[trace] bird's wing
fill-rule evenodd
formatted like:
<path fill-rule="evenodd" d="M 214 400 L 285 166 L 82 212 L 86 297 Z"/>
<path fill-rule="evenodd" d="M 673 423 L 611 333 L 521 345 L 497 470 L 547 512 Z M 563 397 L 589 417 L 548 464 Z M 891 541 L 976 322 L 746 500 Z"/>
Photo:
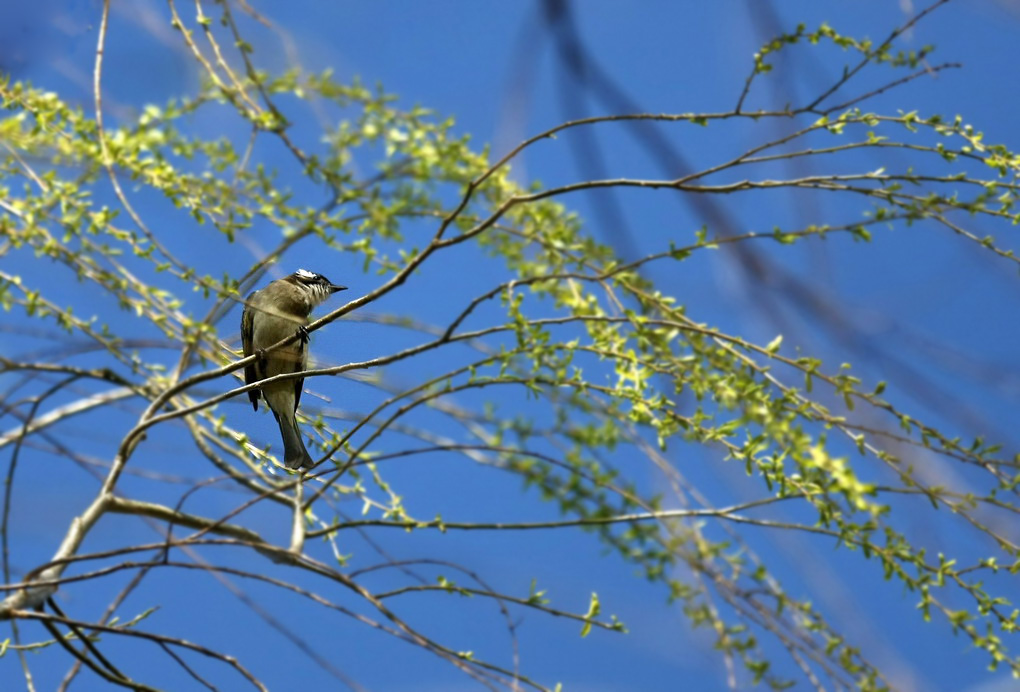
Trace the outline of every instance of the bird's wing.
<path fill-rule="evenodd" d="M 254 310 L 251 306 L 251 301 L 255 294 L 253 293 L 246 301 L 241 320 L 241 337 L 243 354 L 246 357 L 254 354 L 253 342 L 254 334 Z M 245 366 L 245 383 L 250 384 L 261 379 L 257 372 L 256 362 Z M 259 389 L 252 389 L 247 393 L 255 411 L 258 409 Z"/>
<path fill-rule="evenodd" d="M 298 368 L 301 372 L 307 369 L 308 351 L 308 344 L 299 338 L 295 345 L 299 352 L 298 359 Z M 295 389 L 294 396 L 295 405 L 294 406 L 295 411 L 297 410 L 303 390 L 303 386 L 304 378 L 299 378 L 294 380 L 294 385 Z"/>

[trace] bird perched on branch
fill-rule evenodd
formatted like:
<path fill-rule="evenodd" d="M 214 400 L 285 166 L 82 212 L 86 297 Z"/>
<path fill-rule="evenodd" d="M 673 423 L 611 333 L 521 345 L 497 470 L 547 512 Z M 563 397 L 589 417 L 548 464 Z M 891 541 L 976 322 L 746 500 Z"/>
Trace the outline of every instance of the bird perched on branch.
<path fill-rule="evenodd" d="M 258 358 L 245 368 L 245 383 L 250 384 L 278 375 L 305 371 L 307 365 L 309 336 L 305 328 L 312 310 L 336 292 L 346 290 L 345 286 L 335 285 L 322 275 L 300 269 L 295 273 L 272 282 L 264 288 L 254 292 L 246 299 L 241 322 L 242 347 L 245 356 L 257 354 Z M 289 469 L 308 468 L 315 465 L 303 443 L 296 416 L 305 378 L 295 378 L 267 384 L 247 392 L 256 411 L 260 393 L 273 413 L 279 426 L 284 448 L 284 464 Z M 266 353 L 267 348 L 296 333 L 300 335 L 298 340 L 282 348 Z"/>

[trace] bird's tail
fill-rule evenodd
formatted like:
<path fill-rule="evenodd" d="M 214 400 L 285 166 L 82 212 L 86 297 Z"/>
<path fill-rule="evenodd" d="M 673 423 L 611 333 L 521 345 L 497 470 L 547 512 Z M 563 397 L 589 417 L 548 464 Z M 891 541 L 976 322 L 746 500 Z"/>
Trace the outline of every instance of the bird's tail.
<path fill-rule="evenodd" d="M 284 447 L 284 464 L 288 469 L 309 468 L 313 466 L 314 462 L 305 448 L 295 414 L 287 416 L 281 416 L 273 411 L 279 426 Z"/>

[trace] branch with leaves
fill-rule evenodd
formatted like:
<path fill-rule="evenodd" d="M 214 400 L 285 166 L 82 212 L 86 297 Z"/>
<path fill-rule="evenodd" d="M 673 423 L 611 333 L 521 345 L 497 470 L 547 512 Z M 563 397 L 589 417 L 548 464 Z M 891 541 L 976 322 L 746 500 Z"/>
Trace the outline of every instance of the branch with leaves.
<path fill-rule="evenodd" d="M 530 610 L 620 634 L 626 628 L 592 595 L 585 613 L 554 606 L 543 591 L 492 587 L 489 576 L 457 564 L 473 586 L 415 572 L 442 561 L 392 559 L 382 545 L 387 533 L 485 536 L 520 531 L 578 530 L 602 542 L 678 602 L 692 625 L 709 627 L 735 687 L 743 680 L 782 688 L 798 676 L 817 689 L 881 689 L 889 683 L 867 652 L 847 639 L 819 606 L 786 590 L 745 532 L 799 532 L 856 552 L 909 590 L 926 620 L 933 614 L 1018 675 L 1020 660 L 1007 646 L 1018 624 L 999 575 L 1020 570 L 1020 549 L 1007 523 L 1016 520 L 1020 457 L 978 438 L 969 443 L 884 398 L 885 382 L 867 386 L 846 366 L 827 370 L 819 357 L 792 353 L 780 336 L 765 345 L 710 325 L 694 300 L 684 304 L 650 279 L 652 267 L 681 265 L 706 253 L 842 237 L 867 243 L 888 227 L 911 225 L 958 236 L 1005 263 L 1017 262 L 1014 251 L 973 224 L 1015 224 L 1020 158 L 956 118 L 865 111 L 868 101 L 954 63 L 916 71 L 930 51 L 895 52 L 896 39 L 948 0 L 935 1 L 876 46 L 823 27 L 782 35 L 762 48 L 732 112 L 618 115 L 562 123 L 522 142 L 493 163 L 424 109 L 400 110 L 389 95 L 322 75 L 262 73 L 228 0 L 217 1 L 218 20 L 199 3 L 193 29 L 169 0 L 170 20 L 207 84 L 196 97 L 145 108 L 136 121 L 113 127 L 103 119 L 102 74 L 110 2 L 103 4 L 94 70 L 92 117 L 39 88 L 3 81 L 0 254 L 18 262 L 47 262 L 81 285 L 78 305 L 7 260 L 0 274 L 0 306 L 26 325 L 47 325 L 95 351 L 0 357 L 0 373 L 19 380 L 6 392 L 0 448 L 11 448 L 2 527 L 5 582 L 0 618 L 12 622 L 16 652 L 59 644 L 75 661 L 68 682 L 83 665 L 113 685 L 148 690 L 106 648 L 115 634 L 159 646 L 193 681 L 210 686 L 186 656 L 212 657 L 264 690 L 255 672 L 224 651 L 111 620 L 125 596 L 162 567 L 211 573 L 242 595 L 234 579 L 270 585 L 432 653 L 489 689 L 550 688 L 526 675 L 517 648 L 517 612 Z M 234 330 L 221 324 L 252 284 L 301 244 L 360 268 L 376 285 L 307 326 L 320 335 L 361 318 L 400 338 L 380 339 L 371 356 L 239 387 L 232 379 L 257 356 L 238 359 Z M 573 194 L 623 188 L 685 196 L 797 193 L 837 195 L 854 213 L 828 224 L 726 233 L 706 224 L 664 247 L 624 262 L 562 205 Z M 576 130 L 637 121 L 678 128 L 736 124 L 758 139 L 743 153 L 671 179 L 607 178 L 525 188 L 511 181 L 510 165 L 532 148 Z M 70 421 L 109 415 L 117 437 L 104 446 L 105 473 L 48 560 L 12 582 L 8 556 L 16 465 L 31 445 L 68 458 Z M 414 490 L 399 487 L 400 466 L 436 456 L 499 471 L 556 506 L 560 519 L 455 520 L 417 514 Z M 319 460 L 312 473 L 289 474 L 228 406 L 240 393 L 299 375 L 313 391 L 361 387 L 365 411 L 302 410 L 304 427 L 313 433 Z M 514 644 L 501 660 L 459 650 L 404 615 L 405 595 L 433 592 L 496 601 Z M 795 108 L 747 111 L 752 86 L 772 69 L 767 56 L 800 42 L 834 44 L 861 56 L 837 81 Z M 410 295 L 432 267 L 448 271 L 467 254 L 479 267 L 482 289 L 449 299 L 449 317 L 431 322 L 401 314 L 369 317 L 365 309 Z M 154 438 L 184 440 L 210 474 L 177 493 L 167 479 L 156 502 L 125 483 L 125 473 L 160 456 Z M 191 224 L 204 253 L 227 254 L 258 229 L 273 229 L 274 246 L 235 277 L 201 273 L 190 260 L 191 244 L 151 223 L 159 209 Z M 928 551 L 902 517 L 924 501 L 976 535 L 982 556 L 966 561 Z M 743 466 L 757 495 L 739 502 L 711 502 L 682 471 L 686 454 Z M 53 595 L 128 573 L 136 575 L 100 621 L 88 622 L 61 613 Z M 83 550 L 95 527 L 114 515 L 147 521 L 156 540 L 103 551 Z M 225 105 L 247 133 L 239 139 L 204 139 L 189 128 L 188 117 Z M 825 107 L 870 65 L 915 71 Z M 330 114 L 331 130 L 312 136 L 298 128 L 297 97 Z M 911 156 L 900 171 L 847 169 L 859 152 Z M 966 470 L 967 485 L 948 487 L 930 481 L 914 460 Z M 272 576 L 202 557 L 227 547 L 280 571 Z M 261 141 L 282 144 L 295 185 L 263 166 Z M 250 517 L 269 503 L 290 529 L 279 544 Z M 279 630 L 346 687 L 360 686 L 282 624 Z M 833 172 L 785 177 L 770 166 L 808 157 Z M 211 493 L 242 499 L 213 517 L 190 507 Z M 383 559 L 377 568 L 350 570 L 351 549 Z M 42 623 L 50 637 L 26 644 L 17 624 Z M 86 319 L 88 300 L 106 301 L 122 311 Z M 650 469 L 671 492 L 664 497 L 638 481 Z M 371 582 L 383 570 L 407 581 L 381 588 Z M 303 586 L 306 578 L 340 589 L 326 597 Z M 159 196 L 160 207 L 120 183 L 125 180 Z M 782 136 L 758 134 L 769 121 L 789 125 Z M 365 516 L 354 518 L 344 505 L 354 501 Z"/>

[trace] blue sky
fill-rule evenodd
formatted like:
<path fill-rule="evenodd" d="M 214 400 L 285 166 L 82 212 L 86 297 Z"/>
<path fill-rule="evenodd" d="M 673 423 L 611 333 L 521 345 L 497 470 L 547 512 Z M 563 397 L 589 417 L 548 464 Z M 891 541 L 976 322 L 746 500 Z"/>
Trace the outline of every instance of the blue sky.
<path fill-rule="evenodd" d="M 924 5 L 913 0 L 656 2 L 571 2 L 574 33 L 586 50 L 589 90 L 575 88 L 540 2 L 489 3 L 446 0 L 383 3 L 297 1 L 260 7 L 281 30 L 275 33 L 246 22 L 261 68 L 333 69 L 339 79 L 379 83 L 404 106 L 419 104 L 456 120 L 456 129 L 499 155 L 524 138 L 568 119 L 619 112 L 622 103 L 644 112 L 722 111 L 733 107 L 758 47 L 773 31 L 827 22 L 844 34 L 880 40 Z M 958 435 L 984 434 L 1017 449 L 1020 382 L 1016 361 L 1020 291 L 1016 269 L 931 225 L 877 233 L 869 245 L 842 239 L 791 247 L 753 247 L 797 283 L 759 282 L 728 252 L 651 270 L 652 278 L 687 305 L 691 317 L 766 344 L 782 332 L 785 346 L 820 355 L 828 363 L 851 362 L 866 382 L 890 381 L 889 399 Z M 581 640 L 576 626 L 527 613 L 520 625 L 522 663 L 532 677 L 571 690 L 713 690 L 724 688 L 723 666 L 704 633 L 692 631 L 658 586 L 643 581 L 585 532 L 556 532 L 490 537 L 394 532 L 377 536 L 398 559 L 432 557 L 463 562 L 495 584 L 518 593 L 536 576 L 564 608 L 584 611 L 591 590 L 631 629 L 625 637 L 599 631 Z M 985 660 L 962 638 L 920 620 L 909 597 L 858 556 L 802 536 L 751 532 L 747 536 L 794 593 L 808 595 L 906 690 L 1008 690 L 1009 679 L 984 672 Z M 872 110 L 960 114 L 990 140 L 1020 150 L 1016 125 L 1020 4 L 1005 0 L 954 0 L 900 38 L 902 49 L 938 46 L 928 63 L 959 62 L 963 66 L 919 79 L 870 102 Z M 272 630 L 234 595 L 208 578 L 167 571 L 152 575 L 127 604 L 125 618 L 159 602 L 173 603 L 152 616 L 153 627 L 223 646 L 257 670 L 272 689 L 333 689 L 338 681 Z M 613 124 L 539 144 L 514 165 L 516 179 L 552 185 L 596 177 L 660 178 L 721 160 L 779 132 L 763 122 L 754 128 L 663 127 L 658 133 L 685 162 L 651 151 L 627 128 Z M 0 8 L 0 69 L 56 92 L 91 109 L 91 73 L 100 6 L 95 0 L 43 0 Z M 362 686 L 372 690 L 452 690 L 473 688 L 469 680 L 434 658 L 279 594 L 245 583 L 246 591 Z M 196 90 L 198 74 L 160 4 L 114 2 L 103 87 L 109 121 L 126 123 L 142 106 Z M 500 473 L 445 459 L 402 465 L 394 472 L 420 515 L 481 519 L 551 519 L 557 513 Z M 625 255 L 651 253 L 672 241 L 689 242 L 706 219 L 690 201 L 665 192 L 614 192 L 611 205 L 589 192 L 562 200 L 584 218 L 587 230 Z M 68 521 L 95 491 L 85 476 L 53 472 L 53 459 L 41 454 L 25 464 L 15 515 L 31 527 L 18 535 L 13 549 L 23 570 L 47 559 Z M 817 194 L 732 197 L 721 204 L 742 231 L 857 219 L 866 206 Z M 776 107 L 805 99 L 836 79 L 851 56 L 832 47 L 796 47 L 777 59 L 775 72 L 755 85 L 748 107 Z M 412 617 L 464 648 L 505 659 L 509 641 L 495 608 L 427 595 L 408 607 Z M 483 278 L 472 274 L 473 255 L 464 254 L 461 272 L 425 271 L 417 291 L 372 308 L 438 321 L 450 315 L 450 295 L 474 295 Z M 316 335 L 316 352 L 324 362 L 345 362 L 395 347 L 389 331 L 353 320 Z M 722 501 L 749 496 L 759 487 L 710 452 L 686 451 L 674 460 L 708 496 Z M 152 219 L 202 271 L 242 273 L 272 240 L 267 234 L 224 254 L 187 250 L 194 230 L 174 216 Z M 355 274 L 354 265 L 298 246 L 278 274 L 303 265 L 364 293 L 372 277 Z M 175 431 L 153 433 L 147 468 L 168 473 L 202 473 Z M 924 540 L 966 545 L 968 538 L 939 515 L 920 510 L 906 519 Z M 104 458 L 118 430 L 98 418 L 71 428 L 89 453 Z M 97 532 L 96 546 L 150 540 L 153 534 L 135 522 L 112 520 Z M 83 617 L 96 617 L 116 585 L 84 586 L 65 607 Z M 118 657 L 173 676 L 163 654 L 137 644 L 108 644 Z M 64 673 L 49 650 L 35 658 L 42 690 Z M 22 334 L 2 332 L 0 353 L 21 353 L 44 344 Z M 209 491 L 195 501 L 205 513 L 227 512 L 238 497 Z M 249 416 L 240 403 L 226 408 L 233 420 L 271 437 L 269 418 Z M 869 154 L 842 163 L 853 170 L 903 166 L 905 159 L 880 160 Z M 13 689 L 23 680 L 15 658 L 0 659 L 0 686 Z M 351 411 L 370 398 L 350 381 L 334 395 Z M 245 516 L 272 536 L 280 517 L 265 506 Z M 807 293 L 841 309 L 831 320 L 803 308 Z M 892 72 L 871 68 L 859 85 L 882 85 Z M 211 135 L 233 126 L 212 118 L 192 124 Z M 589 158 L 578 158 L 573 137 L 583 137 Z M 1020 249 L 1015 236 L 1001 235 L 1001 246 Z M 131 479 L 128 488 L 154 493 L 144 481 Z M 653 488 L 658 480 L 643 470 L 638 482 Z M 184 689 L 188 681 L 168 677 L 168 689 Z M 95 689 L 95 677 L 78 681 L 79 689 Z M 352 570 L 370 561 L 359 552 Z M 779 166 L 763 174 L 791 175 Z"/>

